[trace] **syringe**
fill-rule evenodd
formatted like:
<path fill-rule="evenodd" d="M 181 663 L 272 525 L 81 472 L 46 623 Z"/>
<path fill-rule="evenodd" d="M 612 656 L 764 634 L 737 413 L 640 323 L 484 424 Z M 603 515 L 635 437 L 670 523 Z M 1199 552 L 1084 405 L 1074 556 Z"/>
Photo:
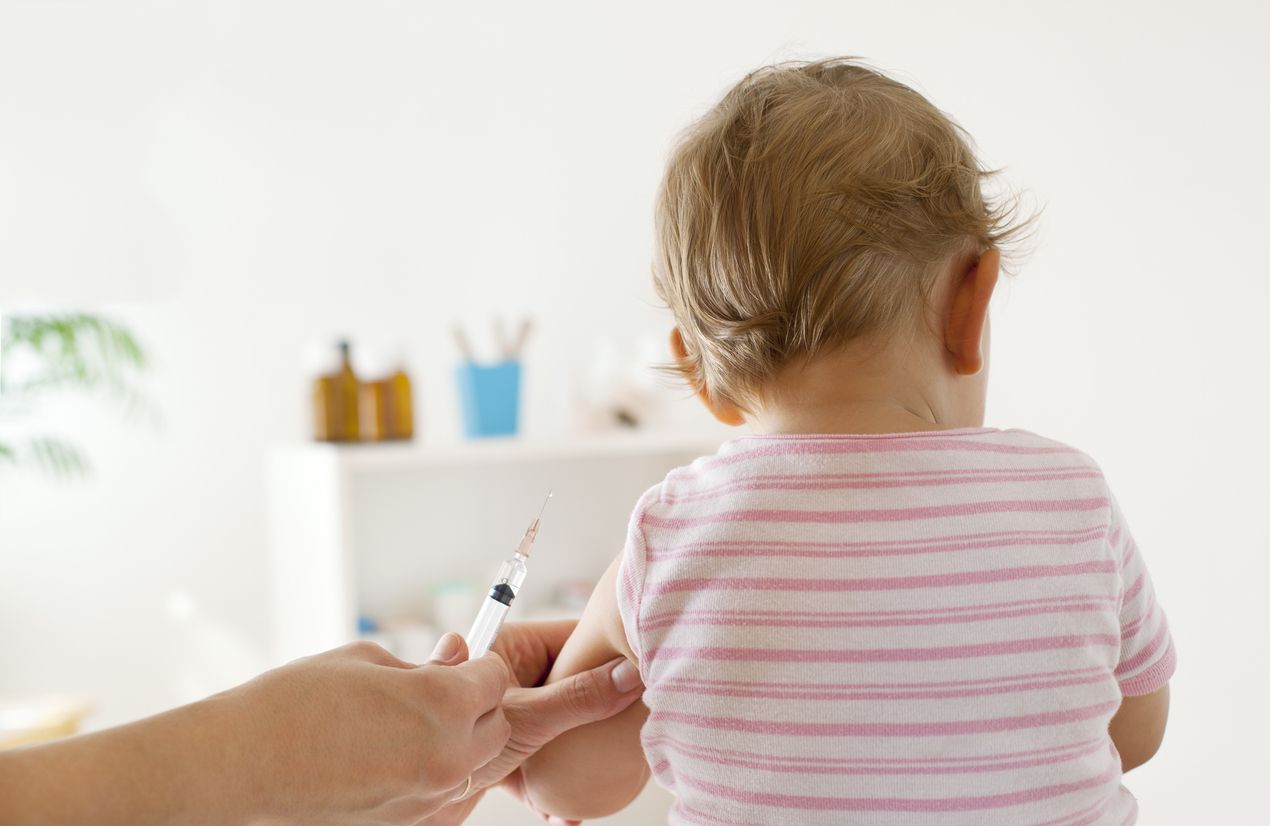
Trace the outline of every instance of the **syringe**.
<path fill-rule="evenodd" d="M 538 532 L 540 520 L 547 504 L 553 495 L 549 492 L 538 516 L 534 518 L 525 532 L 512 557 L 504 561 L 478 614 L 466 639 L 470 659 L 476 659 L 486 654 L 495 641 L 512 603 L 521 588 L 527 573 L 526 561 L 531 551 Z"/>

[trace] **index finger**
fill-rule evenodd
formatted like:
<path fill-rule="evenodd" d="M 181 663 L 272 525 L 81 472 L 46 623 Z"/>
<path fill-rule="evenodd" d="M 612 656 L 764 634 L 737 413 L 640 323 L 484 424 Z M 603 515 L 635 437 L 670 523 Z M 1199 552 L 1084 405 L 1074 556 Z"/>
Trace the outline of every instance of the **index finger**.
<path fill-rule="evenodd" d="M 521 686 L 535 686 L 541 684 L 549 672 L 556 658 L 578 623 L 574 618 L 563 620 L 508 623 L 503 627 L 493 649 L 504 656 Z"/>
<path fill-rule="evenodd" d="M 461 676 L 469 683 L 472 701 L 479 714 L 499 706 L 512 679 L 511 673 L 506 663 L 498 654 L 492 652 L 475 660 L 471 660 L 449 667 L 451 671 Z"/>
<path fill-rule="evenodd" d="M 496 643 L 514 646 L 523 642 L 530 642 L 544 648 L 549 655 L 554 657 L 561 649 L 578 624 L 577 619 L 561 619 L 514 622 L 505 624 Z"/>

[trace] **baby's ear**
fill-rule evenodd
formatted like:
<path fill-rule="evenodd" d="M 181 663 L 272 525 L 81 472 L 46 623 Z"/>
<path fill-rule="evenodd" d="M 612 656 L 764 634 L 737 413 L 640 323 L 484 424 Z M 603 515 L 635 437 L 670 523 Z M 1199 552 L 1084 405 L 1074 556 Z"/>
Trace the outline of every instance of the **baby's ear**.
<path fill-rule="evenodd" d="M 945 347 L 953 358 L 955 371 L 961 375 L 975 375 L 982 369 L 984 361 L 983 335 L 987 322 L 989 304 L 999 276 L 1000 252 L 993 247 L 968 264 L 959 264 L 953 275 L 952 294 L 945 326 Z"/>
<path fill-rule="evenodd" d="M 703 383 L 699 382 L 697 393 L 699 399 L 716 419 L 727 426 L 739 426 L 744 424 L 745 420 L 740 408 L 728 401 L 711 396 Z M 670 348 L 673 358 L 678 362 L 682 362 L 688 357 L 687 348 L 680 330 L 676 325 L 670 333 Z"/>

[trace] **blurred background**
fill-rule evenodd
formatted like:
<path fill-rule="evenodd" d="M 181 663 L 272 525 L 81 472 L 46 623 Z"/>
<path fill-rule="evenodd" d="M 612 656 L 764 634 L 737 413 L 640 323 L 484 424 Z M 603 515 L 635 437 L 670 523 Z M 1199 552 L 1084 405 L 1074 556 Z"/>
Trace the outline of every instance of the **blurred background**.
<path fill-rule="evenodd" d="M 0 317 L 5 321 L 0 438 L 0 741 L 117 724 L 226 688 L 288 658 L 364 633 L 410 657 L 447 628 L 463 629 L 483 588 L 549 489 L 555 489 L 519 617 L 575 613 L 620 543 L 635 496 L 671 469 L 730 436 L 653 371 L 672 323 L 649 286 L 653 195 L 673 136 L 751 68 L 782 59 L 859 55 L 926 94 L 975 136 L 984 159 L 1043 216 L 1037 242 L 995 304 L 988 426 L 1027 428 L 1081 447 L 1102 463 L 1148 559 L 1180 652 L 1169 732 L 1160 755 L 1127 778 L 1150 824 L 1254 823 L 1267 804 L 1264 611 L 1270 527 L 1263 518 L 1270 439 L 1260 417 L 1270 402 L 1264 315 L 1270 289 L 1265 252 L 1268 124 L 1265 5 L 1228 0 L 1208 3 L 803 2 L 487 3 L 0 0 Z M 652 823 L 666 802 L 655 788 L 613 823 Z M 471 822 L 532 823 L 510 803 L 491 798 Z"/>

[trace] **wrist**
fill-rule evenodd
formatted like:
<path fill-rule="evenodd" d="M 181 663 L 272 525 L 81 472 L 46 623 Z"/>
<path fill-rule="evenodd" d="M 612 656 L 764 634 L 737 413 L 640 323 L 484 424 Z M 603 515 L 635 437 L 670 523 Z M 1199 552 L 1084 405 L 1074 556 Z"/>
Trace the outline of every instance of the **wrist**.
<path fill-rule="evenodd" d="M 131 736 L 136 763 L 132 768 L 133 777 L 140 781 L 134 791 L 135 799 L 147 801 L 146 812 L 174 822 L 205 823 L 242 823 L 264 810 L 263 801 L 252 785 L 254 778 L 247 758 L 246 727 L 229 693 L 223 693 L 180 707 L 124 728 Z"/>
<path fill-rule="evenodd" d="M 241 686 L 201 700 L 179 709 L 185 717 L 176 728 L 187 739 L 181 775 L 190 800 L 198 800 L 201 807 L 194 818 L 208 822 L 243 823 L 264 819 L 286 811 L 285 783 L 269 782 L 270 744 L 260 742 L 267 737 L 267 728 L 254 718 L 251 702 L 243 702 Z"/>

